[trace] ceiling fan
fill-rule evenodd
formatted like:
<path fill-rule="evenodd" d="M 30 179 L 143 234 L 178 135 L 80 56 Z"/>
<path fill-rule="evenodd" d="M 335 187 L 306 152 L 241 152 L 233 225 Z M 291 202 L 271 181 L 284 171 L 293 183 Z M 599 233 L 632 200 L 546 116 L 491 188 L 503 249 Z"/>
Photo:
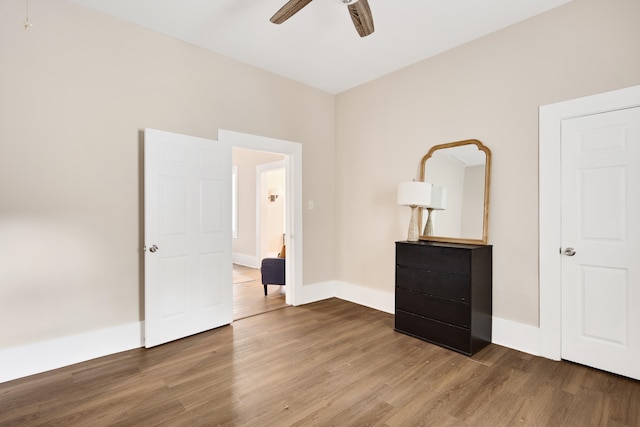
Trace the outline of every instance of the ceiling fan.
<path fill-rule="evenodd" d="M 374 32 L 374 24 L 370 8 L 367 0 L 339 0 L 344 4 L 348 5 L 349 14 L 360 37 L 365 37 Z M 286 4 L 273 15 L 270 20 L 272 23 L 279 24 L 283 23 L 311 2 L 313 0 L 289 0 Z"/>

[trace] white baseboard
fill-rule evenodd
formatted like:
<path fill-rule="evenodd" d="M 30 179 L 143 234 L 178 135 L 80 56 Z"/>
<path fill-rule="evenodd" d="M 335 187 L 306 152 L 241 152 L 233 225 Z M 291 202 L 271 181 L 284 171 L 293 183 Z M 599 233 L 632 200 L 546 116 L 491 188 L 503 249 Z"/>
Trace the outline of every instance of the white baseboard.
<path fill-rule="evenodd" d="M 335 286 L 336 292 L 335 296 L 338 298 L 371 308 L 388 313 L 395 314 L 395 296 L 394 292 L 382 291 L 368 288 L 344 282 L 336 282 L 339 284 Z"/>
<path fill-rule="evenodd" d="M 0 383 L 40 373 L 115 353 L 142 347 L 143 322 L 135 322 L 127 324 L 71 336 L 59 338 L 8 349 L 0 350 Z"/>
<path fill-rule="evenodd" d="M 330 298 L 335 297 L 335 287 L 341 282 L 333 281 L 328 281 L 307 285 L 300 286 L 301 295 L 295 295 L 295 305 L 299 305 L 306 304 Z"/>
<path fill-rule="evenodd" d="M 492 342 L 496 344 L 534 355 L 540 356 L 540 335 L 539 328 L 537 327 L 499 318 L 494 316 L 492 323 Z"/>
<path fill-rule="evenodd" d="M 299 300 L 301 304 L 306 304 L 334 297 L 348 301 L 384 312 L 391 313 L 395 313 L 395 296 L 393 292 L 379 291 L 348 283 L 334 280 L 302 286 L 302 296 Z"/>
<path fill-rule="evenodd" d="M 129 350 L 143 346 L 143 322 L 134 322 L 123 325 L 4 350 L 0 350 L 0 383 L 78 363 L 96 358 Z M 327 281 L 301 287 L 302 294 L 295 297 L 299 304 L 306 304 L 334 297 L 388 313 L 395 313 L 395 297 L 393 292 L 375 290 L 339 281 Z M 504 319 L 493 317 L 492 342 L 496 344 L 534 355 L 540 355 L 539 340 L 539 328 Z"/>
<path fill-rule="evenodd" d="M 232 255 L 232 263 L 237 264 L 252 268 L 260 268 L 260 263 L 257 257 L 249 255 L 234 252 Z"/>

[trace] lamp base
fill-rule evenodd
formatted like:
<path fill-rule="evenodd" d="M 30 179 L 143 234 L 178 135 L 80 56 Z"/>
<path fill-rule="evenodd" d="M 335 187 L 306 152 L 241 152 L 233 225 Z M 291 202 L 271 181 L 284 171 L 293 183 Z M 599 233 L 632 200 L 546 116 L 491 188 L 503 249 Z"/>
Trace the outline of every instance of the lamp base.
<path fill-rule="evenodd" d="M 418 215 L 418 206 L 410 206 L 412 210 L 411 220 L 409 225 L 407 241 L 415 242 L 419 240 L 419 236 Z"/>
<path fill-rule="evenodd" d="M 431 236 L 433 235 L 433 231 L 432 214 L 433 208 L 427 208 L 428 214 L 427 222 L 426 222 L 423 235 L 427 236 Z"/>

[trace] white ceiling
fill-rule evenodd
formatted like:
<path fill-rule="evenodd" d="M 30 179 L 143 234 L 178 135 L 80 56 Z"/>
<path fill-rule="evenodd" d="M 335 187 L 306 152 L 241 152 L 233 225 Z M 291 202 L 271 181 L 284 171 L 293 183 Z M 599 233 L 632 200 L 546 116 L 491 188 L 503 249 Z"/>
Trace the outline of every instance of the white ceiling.
<path fill-rule="evenodd" d="M 368 37 L 360 38 L 353 26 L 346 7 L 338 0 L 315 0 L 282 25 L 272 24 L 268 19 L 288 0 L 67 0 L 117 17 L 300 82 L 333 94 L 338 93 L 550 9 L 569 2 L 571 0 L 369 0 L 376 31 Z"/>

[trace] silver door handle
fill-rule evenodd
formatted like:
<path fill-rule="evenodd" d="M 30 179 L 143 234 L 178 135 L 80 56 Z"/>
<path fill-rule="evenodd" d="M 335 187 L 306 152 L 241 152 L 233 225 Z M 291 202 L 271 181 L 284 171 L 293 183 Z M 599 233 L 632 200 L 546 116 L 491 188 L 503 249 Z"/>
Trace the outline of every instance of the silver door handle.
<path fill-rule="evenodd" d="M 159 249 L 157 245 L 152 245 L 149 249 L 151 253 L 155 253 Z"/>
<path fill-rule="evenodd" d="M 571 247 L 567 247 L 566 249 L 565 247 L 564 254 L 567 256 L 574 256 L 576 253 L 575 249 Z"/>

